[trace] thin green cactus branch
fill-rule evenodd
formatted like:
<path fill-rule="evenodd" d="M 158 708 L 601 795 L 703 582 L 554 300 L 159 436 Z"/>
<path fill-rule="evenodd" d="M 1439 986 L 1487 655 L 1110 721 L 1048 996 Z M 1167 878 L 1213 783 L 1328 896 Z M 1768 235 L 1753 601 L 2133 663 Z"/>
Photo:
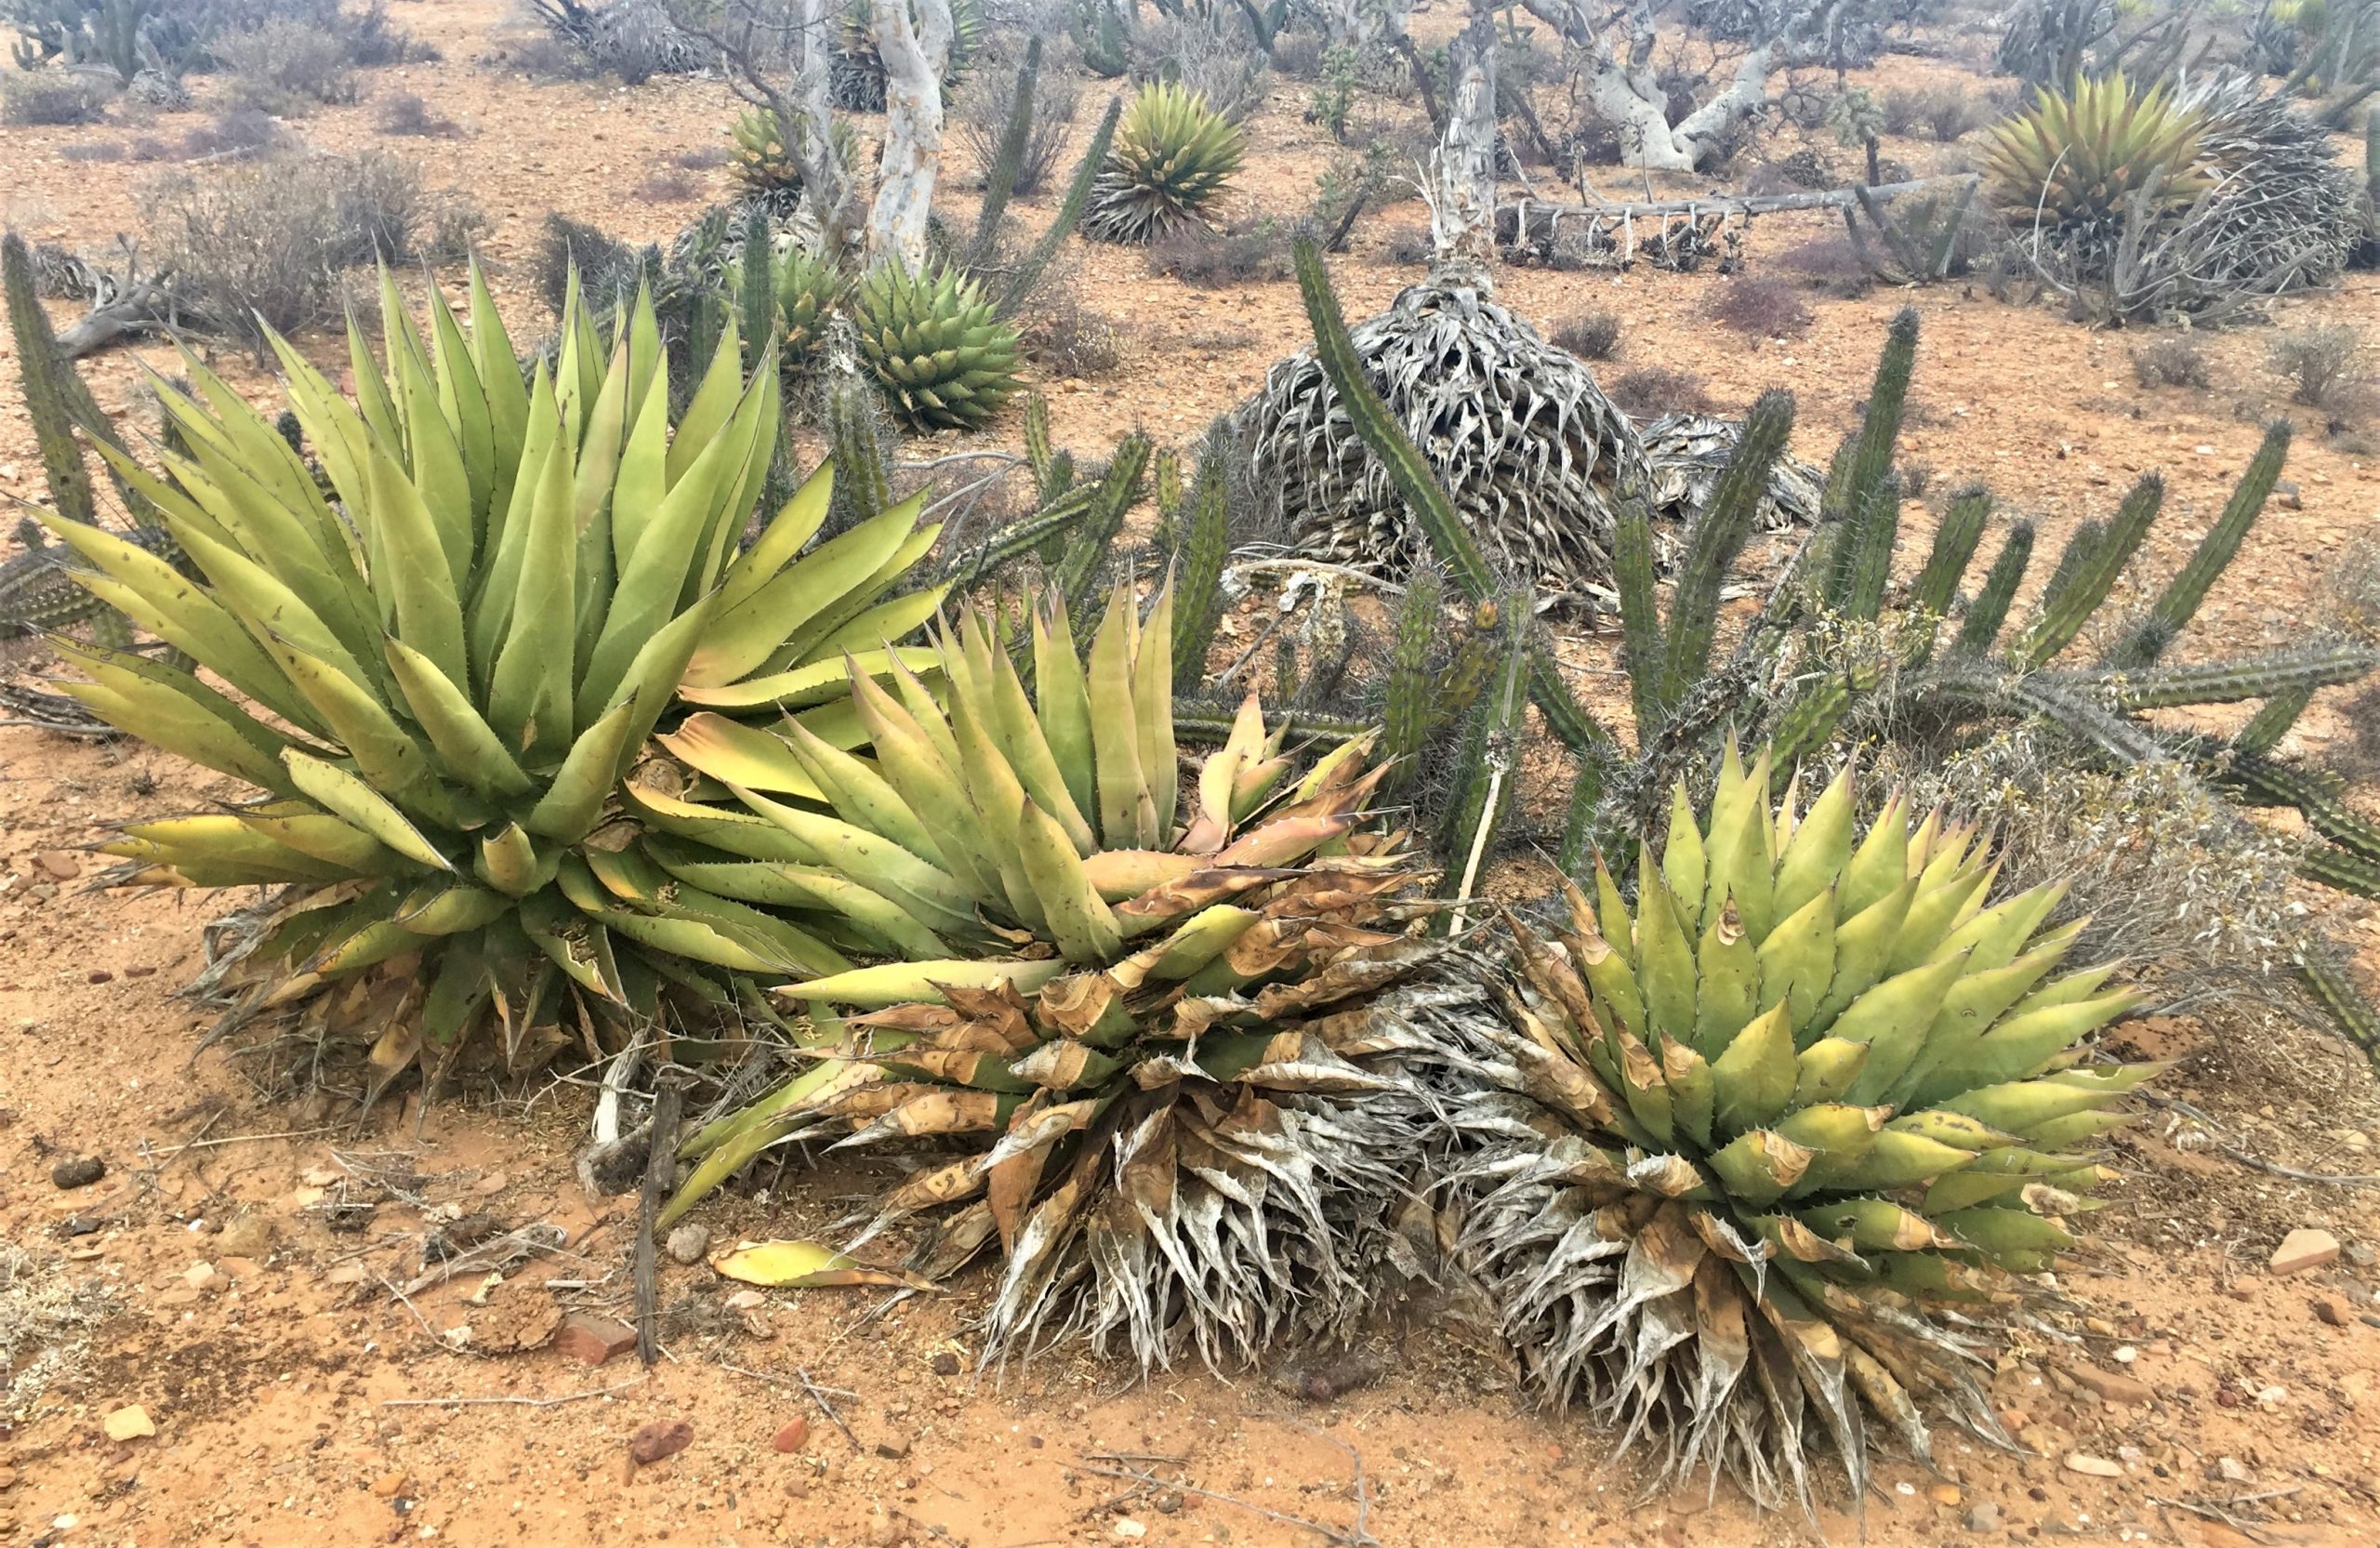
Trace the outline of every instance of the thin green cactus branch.
<path fill-rule="evenodd" d="M 1668 627 L 1658 708 L 1664 719 L 1709 671 L 1723 585 L 1750 537 L 1771 470 L 1789 442 L 1795 414 L 1794 399 L 1788 391 L 1773 390 L 1763 394 L 1749 413 L 1737 446 L 1690 537 L 1685 561 L 1679 571 Z M 1631 673 L 1652 668 L 1650 660 L 1638 668 L 1632 657 Z"/>
<path fill-rule="evenodd" d="M 1615 584 L 1619 596 L 1623 648 L 1639 746 L 1645 745 L 1659 730 L 1666 714 L 1665 681 L 1669 654 L 1659 613 L 1650 523 L 1642 501 L 1629 501 L 1620 510 L 1616 521 L 1613 557 Z"/>
<path fill-rule="evenodd" d="M 985 191 L 961 266 L 971 271 L 979 270 L 994 255 L 999 226 L 1012 197 L 1032 130 L 1034 101 L 1042 54 L 1042 38 L 1037 34 L 1028 41 L 1025 56 L 1017 73 L 1012 109 L 986 173 Z"/>
<path fill-rule="evenodd" d="M 2205 664 L 2148 668 L 2131 672 L 2058 674 L 2058 681 L 2081 687 L 2095 687 L 2116 708 L 2132 712 L 2271 698 L 2358 681 L 2380 666 L 2380 652 L 2357 642 L 2338 642 L 2253 657 Z"/>
<path fill-rule="evenodd" d="M 1233 446 L 1227 428 L 1220 422 L 1211 429 L 1192 482 L 1183 496 L 1174 560 L 1175 572 L 1173 661 L 1176 691 L 1193 691 L 1204 678 L 1207 657 L 1225 608 L 1222 582 L 1229 550 L 1228 463 Z"/>
<path fill-rule="evenodd" d="M 2062 559 L 2058 579 L 2055 576 L 2038 615 L 2016 651 L 2016 664 L 2031 670 L 2046 666 L 2070 643 L 2107 598 L 2142 544 L 2162 508 L 2164 490 L 2162 476 L 2153 471 L 2139 479 L 2110 522 L 2084 546 L 2084 528 L 2078 530 L 2069 549 L 2071 562 Z"/>
<path fill-rule="evenodd" d="M 2244 539 L 2261 513 L 2285 463 L 2293 433 L 2292 422 L 2281 418 L 2271 425 L 2219 516 L 2183 567 L 2167 585 L 2147 614 L 2109 654 L 2106 664 L 2116 668 L 2150 665 L 2194 617 L 2209 590 L 2236 557 Z"/>
<path fill-rule="evenodd" d="M 1997 641 L 2030 561 L 2036 538 L 2035 529 L 2030 522 L 2018 521 L 2010 529 L 1986 579 L 1971 602 L 1953 645 L 1955 655 L 1979 655 L 1990 651 Z"/>
<path fill-rule="evenodd" d="M 2309 685 L 2278 694 L 2269 698 L 2232 739 L 2230 746 L 2235 751 L 2260 755 L 2269 754 L 2294 725 L 2311 701 L 2315 690 Z"/>
<path fill-rule="evenodd" d="M 1317 247 L 1310 237 L 1301 237 L 1295 246 L 1295 263 L 1305 308 L 1316 339 L 1316 352 L 1357 434 L 1381 463 L 1459 587 L 1474 602 L 1486 602 L 1499 591 L 1498 580 L 1421 455 L 1393 417 L 1364 374 Z M 1575 753 L 1582 755 L 1612 745 L 1609 732 L 1575 700 L 1549 651 L 1532 651 L 1529 692 L 1552 733 Z"/>
<path fill-rule="evenodd" d="M 1104 166 L 1122 110 L 1122 98 L 1112 98 L 1075 173 L 1056 215 L 1038 241 L 1015 270 L 1008 284 L 993 302 L 994 316 L 1004 319 L 1012 316 L 1033 295 L 1052 258 L 1080 219 L 1100 170 Z"/>

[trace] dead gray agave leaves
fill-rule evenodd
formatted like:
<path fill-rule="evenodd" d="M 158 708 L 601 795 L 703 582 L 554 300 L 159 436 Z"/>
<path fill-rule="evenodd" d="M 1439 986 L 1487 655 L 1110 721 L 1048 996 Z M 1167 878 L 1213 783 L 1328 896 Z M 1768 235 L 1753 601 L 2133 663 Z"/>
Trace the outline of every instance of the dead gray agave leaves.
<path fill-rule="evenodd" d="M 1988 1324 L 1954 1315 L 1925 1316 L 1843 1293 L 1812 1307 L 1767 1266 L 1767 1245 L 1741 1238 L 1709 1213 L 1723 1239 L 1707 1239 L 1646 1163 L 1615 1175 L 1608 1156 L 1573 1135 L 1548 1136 L 1530 1068 L 1542 1058 L 1534 1043 L 1508 1028 L 1466 1020 L 1459 1030 L 1475 1035 L 1461 1065 L 1480 1092 L 1454 1110 L 1455 1149 L 1446 1170 L 1447 1200 L 1461 1220 L 1453 1255 L 1500 1312 L 1501 1339 L 1517 1353 L 1531 1383 L 1555 1409 L 1577 1408 L 1619 1436 L 1617 1454 L 1643 1446 L 1652 1454 L 1651 1488 L 1729 1477 L 1763 1508 L 1814 1510 L 1814 1462 L 1822 1448 L 1833 1451 L 1856 1502 L 1867 1491 L 1871 1422 L 1880 1417 L 1901 1449 L 1924 1462 L 1932 1454 L 1919 1403 L 1997 1445 L 2012 1445 L 1981 1384 L 2001 1341 Z"/>
<path fill-rule="evenodd" d="M 1561 590 L 1611 595 L 1611 544 L 1620 503 L 1641 496 L 1670 546 L 1707 501 L 1740 435 L 1740 423 L 1702 415 L 1667 415 L 1638 428 L 1606 396 L 1586 365 L 1474 287 L 1435 280 L 1403 290 L 1387 311 L 1354 327 L 1350 337 L 1371 381 L 1430 464 L 1458 511 L 1500 571 Z M 1241 411 L 1260 486 L 1281 488 L 1284 522 L 1300 546 L 1316 557 L 1401 576 L 1427 544 L 1379 461 L 1363 445 L 1311 350 L 1276 364 L 1259 395 Z M 1757 518 L 1770 531 L 1816 523 L 1824 481 L 1818 470 L 1787 456 L 1778 460 Z"/>
<path fill-rule="evenodd" d="M 1469 285 L 1430 282 L 1403 290 L 1386 311 L 1354 327 L 1351 337 L 1369 377 L 1408 434 L 1430 461 L 1456 508 L 1501 569 L 1564 589 L 1607 583 L 1617 506 L 1624 492 L 1646 487 L 1646 469 L 1634 430 L 1576 358 L 1544 341 L 1530 325 Z M 1425 543 L 1379 463 L 1359 439 L 1316 355 L 1308 350 L 1277 364 L 1243 416 L 1253 433 L 1252 456 L 1260 488 L 1279 481 L 1287 525 L 1307 552 L 1401 576 Z"/>
<path fill-rule="evenodd" d="M 1404 957 L 1408 975 L 1359 1002 L 1316 1004 L 1312 1059 L 1264 1065 L 1234 1080 L 1165 1079 L 1117 1101 L 1086 1133 L 1066 1175 L 1042 1197 L 1019 1230 L 982 1331 L 987 1360 L 1031 1354 L 1076 1336 L 1155 1369 L 1189 1352 L 1214 1369 L 1244 1368 L 1289 1343 L 1345 1340 L 1404 1277 L 1430 1270 L 1398 1228 L 1426 1187 L 1449 1130 L 1448 1052 L 1483 1034 L 1461 1027 L 1497 1013 L 1488 988 L 1456 948 L 1436 946 Z M 979 1224 L 963 1212 L 929 1241 L 922 1261 L 931 1266 L 969 1255 Z"/>

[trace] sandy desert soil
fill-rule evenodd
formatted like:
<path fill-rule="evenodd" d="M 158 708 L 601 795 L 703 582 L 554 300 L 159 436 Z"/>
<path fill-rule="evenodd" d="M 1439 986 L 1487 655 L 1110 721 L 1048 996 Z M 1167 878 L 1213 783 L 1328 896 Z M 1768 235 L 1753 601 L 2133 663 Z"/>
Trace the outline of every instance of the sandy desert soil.
<path fill-rule="evenodd" d="M 148 748 L 80 744 L 20 728 L 0 730 L 0 1535 L 16 1543 L 954 1543 L 1005 1548 L 1069 1542 L 1736 1545 L 1806 1539 L 1798 1521 L 1758 1515 L 1727 1491 L 1655 1498 L 1580 1419 L 1534 1412 L 1488 1342 L 1421 1310 L 1348 1357 L 1223 1377 L 1186 1369 L 1149 1380 L 1073 1351 L 979 1378 L 968 1337 L 980 1281 L 891 1305 L 870 1290 L 780 1292 L 747 1307 L 706 1267 L 663 1266 L 666 1358 L 647 1371 L 631 1352 L 595 1368 L 546 1338 L 564 1316 L 625 1311 L 634 1200 L 588 1195 L 571 1171 L 589 1097 L 575 1078 L 489 1105 L 392 1099 L 362 1118 L 325 1099 L 282 1101 L 272 1052 L 196 1049 L 205 1018 L 174 996 L 198 965 L 209 899 L 93 895 L 86 850 L 117 823 L 235 793 Z M 2290 1180 L 2237 1161 L 2202 1126 L 2159 1111 L 2123 1139 L 2104 1246 L 2063 1281 L 2072 1308 L 2004 1360 L 1992 1392 L 2025 1455 L 1942 1435 L 1937 1467 L 1888 1464 L 1862 1512 L 1827 1511 L 1827 1538 L 1887 1545 L 2030 1541 L 2341 1545 L 2380 1541 L 2380 1213 L 2363 1186 Z M 2138 336 L 2097 334 L 1955 287 L 1815 302 L 1817 324 L 1793 340 L 1750 341 L 1703 316 L 1714 279 L 1636 270 L 1620 276 L 1512 271 L 1499 294 L 1540 324 L 1593 305 L 1623 318 L 1622 367 L 1660 362 L 1702 374 L 1723 410 L 1778 384 L 1800 395 L 1798 451 L 1819 459 L 1856 413 L 1886 318 L 1906 301 L 1926 326 L 1907 452 L 1946 486 L 1977 476 L 2054 533 L 2109 508 L 2136 471 L 2164 467 L 2175 502 L 2151 546 L 2170 564 L 2215 511 L 2282 397 L 2254 328 L 2208 337 L 2215 390 L 2138 388 L 2128 361 Z M 374 93 L 414 92 L 465 130 L 456 139 L 384 141 L 368 100 L 295 126 L 324 150 L 389 143 L 474 197 L 495 220 L 484 250 L 517 332 L 543 327 L 525 264 L 548 209 L 662 241 L 725 187 L 713 169 L 698 201 L 643 203 L 630 191 L 674 152 L 719 144 L 732 99 L 715 81 L 536 84 L 478 60 L 500 48 L 509 25 L 494 0 L 414 0 L 395 13 L 446 60 L 371 73 Z M 1146 275 L 1137 253 L 1085 253 L 1085 297 L 1117 320 L 1125 364 L 1101 381 L 1048 380 L 1057 441 L 1096 456 L 1134 425 L 1184 445 L 1303 337 L 1293 284 L 1204 293 Z M 2181 1060 L 2164 1086 L 2241 1150 L 2301 1171 L 2358 1176 L 2380 1167 L 2380 1101 L 2361 1060 L 2304 1029 L 2152 1022 L 2132 1032 L 2139 1052 Z M 2202 648 L 2252 649 L 2293 635 L 2340 549 L 2380 519 L 2374 456 L 2307 420 L 2288 470 L 2299 499 L 2269 514 L 2204 619 Z M 0 135 L 0 218 L 35 237 L 97 246 L 127 224 L 142 167 L 63 160 L 61 148 L 128 133 L 115 126 Z M 1327 157 L 1297 82 L 1280 79 L 1257 120 L 1242 206 L 1299 209 Z M 718 1238 L 826 1231 L 856 1180 L 789 1173 L 704 1213 Z M 1384 260 L 1386 232 L 1419 217 L 1412 204 L 1368 218 L 1336 271 L 1349 313 L 1362 316 L 1419 275 Z M 9 370 L 0 370 L 0 496 L 37 497 L 41 479 Z M 2380 282 L 2359 273 L 2334 293 L 2280 304 L 2276 321 L 2373 323 Z M 138 363 L 171 364 L 158 345 L 105 354 L 87 367 L 103 407 L 136 423 Z M 2327 1228 L 2347 1249 L 2335 1265 L 2277 1278 L 2268 1259 L 2294 1227 Z M 540 1224 L 559 1229 L 562 1249 L 493 1271 L 471 1244 Z M 1750 239 L 1753 263 L 1827 229 L 1817 216 L 1765 218 Z M 666 1461 L 633 1466 L 631 1436 L 682 1420 L 692 1443 Z M 107 1168 L 95 1184 L 61 1189 L 52 1168 L 95 1155 Z M 261 401 L 271 385 L 233 350 L 214 362 Z M 1899 59 L 1878 74 L 1905 81 L 1954 67 Z M 2339 735 L 2334 709 L 2319 705 L 2299 737 Z M 1890 142 L 1886 151 L 1924 169 L 1943 148 Z M 1607 666 L 1611 642 L 1581 636 L 1577 659 Z"/>

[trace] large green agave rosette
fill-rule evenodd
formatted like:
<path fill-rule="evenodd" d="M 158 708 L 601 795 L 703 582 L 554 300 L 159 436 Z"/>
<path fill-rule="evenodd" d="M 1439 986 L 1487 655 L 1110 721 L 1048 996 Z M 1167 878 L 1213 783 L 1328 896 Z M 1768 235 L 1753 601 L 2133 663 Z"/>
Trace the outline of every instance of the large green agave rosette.
<path fill-rule="evenodd" d="M 441 1065 L 484 1042 L 517 1069 L 571 1039 L 610 1048 L 632 1026 L 703 1026 L 767 1011 L 753 985 L 850 965 L 801 909 L 762 910 L 684 886 L 653 898 L 625 893 L 617 785 L 650 736 L 681 721 L 689 700 L 724 711 L 807 704 L 831 734 L 853 651 L 869 663 L 933 612 L 938 595 L 887 596 L 932 538 L 911 503 L 821 545 L 831 477 L 814 476 L 743 546 L 775 446 L 779 390 L 773 357 L 747 380 L 733 326 L 675 425 L 654 310 L 641 297 L 606 346 L 573 284 L 554 360 L 523 373 L 481 276 L 472 273 L 469 331 L 437 300 L 424 338 L 384 278 L 385 370 L 350 326 L 351 402 L 286 341 L 273 338 L 309 457 L 193 358 L 184 360 L 193 390 L 158 388 L 180 443 L 153 471 L 114 456 L 187 555 L 197 581 L 132 542 L 76 523 L 50 523 L 90 566 L 83 583 L 194 667 L 129 650 L 69 649 L 88 680 L 67 689 L 112 725 L 261 791 L 212 812 L 131 826 L 112 844 L 113 882 L 276 889 L 241 915 L 206 982 L 242 1016 L 276 1011 L 317 1031 L 369 1035 L 382 1083 L 426 1053 Z"/>
<path fill-rule="evenodd" d="M 1650 1445 L 1665 1476 L 1729 1473 L 1763 1503 L 1809 1497 L 1809 1457 L 1821 1436 L 1863 1493 L 1871 1423 L 1922 1460 L 1929 1456 L 1928 1409 L 2004 1442 L 1981 1385 L 1991 1347 L 1979 1310 L 2013 1280 L 2052 1268 L 2105 1172 L 2095 1143 L 2122 1119 L 2116 1105 L 2152 1068 L 2090 1062 L 2089 1037 L 2137 1003 L 2102 967 L 2058 972 L 2082 922 L 2037 933 L 2064 891 L 2052 884 L 1993 902 L 1994 866 L 1974 831 L 1933 814 L 1913 827 L 1895 799 L 1855 843 L 1852 776 L 1842 775 L 1798 818 L 1792 795 L 1772 813 L 1766 755 L 1746 771 L 1731 748 L 1704 824 L 1679 791 L 1661 862 L 1641 855 L 1633 906 L 1599 865 L 1596 899 L 1570 888 L 1568 927 L 1546 939 L 1515 922 L 1505 1026 L 1487 1065 L 1498 1088 L 1461 1115 L 1474 1145 L 1454 1189 L 1468 1211 L 1461 1240 L 1540 1389 Z"/>

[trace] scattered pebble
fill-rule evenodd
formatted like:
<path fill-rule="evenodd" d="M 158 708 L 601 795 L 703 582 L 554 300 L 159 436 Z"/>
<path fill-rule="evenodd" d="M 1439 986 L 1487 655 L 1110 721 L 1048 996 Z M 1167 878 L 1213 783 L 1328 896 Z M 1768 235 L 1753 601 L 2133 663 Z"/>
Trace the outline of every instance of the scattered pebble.
<path fill-rule="evenodd" d="M 796 1417 L 782 1427 L 772 1439 L 772 1446 L 776 1452 L 788 1454 L 800 1450 L 809 1437 L 810 1426 L 806 1418 Z"/>
<path fill-rule="evenodd" d="M 2216 1466 L 2217 1474 L 2223 1481 L 2230 1483 L 2247 1483 L 2253 1481 L 2254 1475 L 2250 1469 L 2234 1458 L 2227 1455 L 2219 1458 Z"/>
<path fill-rule="evenodd" d="M 403 1492 L 408 1480 L 405 1474 L 400 1471 L 383 1475 L 371 1485 L 371 1491 L 376 1497 L 386 1500 L 394 1499 Z"/>
<path fill-rule="evenodd" d="M 227 1224 L 218 1237 L 216 1248 L 219 1256 L 261 1261 L 270 1254 L 272 1244 L 272 1235 L 268 1222 L 258 1214 L 248 1213 L 237 1217 Z"/>
<path fill-rule="evenodd" d="M 2268 1264 L 2271 1273 L 2278 1277 L 2286 1277 L 2328 1264 L 2336 1261 L 2341 1253 L 2340 1242 L 2330 1232 L 2316 1228 L 2300 1228 L 2289 1232 L 2273 1254 Z"/>
<path fill-rule="evenodd" d="M 954 1376 L 959 1373 L 961 1363 L 955 1353 L 945 1351 L 933 1355 L 931 1367 L 934 1375 L 944 1377 Z"/>
<path fill-rule="evenodd" d="M 551 1343 L 555 1349 L 589 1366 L 599 1366 L 636 1347 L 636 1330 L 618 1320 L 585 1313 L 574 1313 L 567 1316 Z"/>
<path fill-rule="evenodd" d="M 906 1434 L 895 1430 L 875 1444 L 874 1449 L 877 1456 L 888 1460 L 902 1460 L 907 1456 L 911 1448 L 911 1441 Z"/>
<path fill-rule="evenodd" d="M 2354 1325 L 2356 1315 L 2350 1303 L 2342 1295 L 2327 1294 L 2314 1298 L 2309 1304 L 2317 1319 L 2332 1327 L 2346 1328 Z"/>
<path fill-rule="evenodd" d="M 2123 1470 L 2121 1464 L 2111 1460 L 2077 1452 L 2067 1455 L 2064 1463 L 2067 1470 L 2077 1474 L 2098 1477 L 2114 1478 L 2122 1476 Z"/>
<path fill-rule="evenodd" d="M 103 1416 L 102 1428 L 110 1439 L 120 1442 L 156 1436 L 156 1427 L 144 1407 L 135 1404 L 115 1409 Z"/>
<path fill-rule="evenodd" d="M 1124 1539 L 1140 1539 L 1145 1537 L 1147 1530 L 1145 1524 L 1134 1518 L 1125 1517 L 1117 1520 L 1114 1526 L 1114 1532 L 1117 1537 Z"/>
<path fill-rule="evenodd" d="M 649 1465 L 685 1450 L 693 1439 L 694 1430 L 690 1422 L 680 1419 L 649 1422 L 634 1432 L 629 1443 L 629 1455 L 638 1465 Z"/>
<path fill-rule="evenodd" d="M 1964 1524 L 1966 1531 L 1978 1533 L 1991 1533 L 2001 1531 L 2003 1525 L 2002 1512 L 1996 1502 L 1985 1501 L 1979 1502 L 1969 1512 Z"/>
<path fill-rule="evenodd" d="M 106 1164 L 100 1157 L 86 1156 L 61 1160 L 52 1168 L 50 1175 L 54 1184 L 60 1189 L 73 1189 L 90 1185 L 99 1181 L 106 1173 Z"/>
<path fill-rule="evenodd" d="M 81 861 L 79 856 L 69 851 L 43 851 L 38 857 L 38 864 L 48 876 L 59 880 L 73 880 L 80 875 Z"/>
<path fill-rule="evenodd" d="M 2073 1382 L 2109 1403 L 2144 1405 L 2154 1401 L 2154 1389 L 2141 1380 L 2127 1374 L 2108 1371 L 2087 1362 L 2077 1360 L 2064 1363 L 2061 1369 Z"/>
<path fill-rule="evenodd" d="M 671 1231 L 666 1239 L 666 1249 L 669 1256 L 678 1264 L 690 1266 L 701 1263 L 704 1259 L 710 1234 L 707 1226 L 697 1223 L 681 1224 Z"/>

